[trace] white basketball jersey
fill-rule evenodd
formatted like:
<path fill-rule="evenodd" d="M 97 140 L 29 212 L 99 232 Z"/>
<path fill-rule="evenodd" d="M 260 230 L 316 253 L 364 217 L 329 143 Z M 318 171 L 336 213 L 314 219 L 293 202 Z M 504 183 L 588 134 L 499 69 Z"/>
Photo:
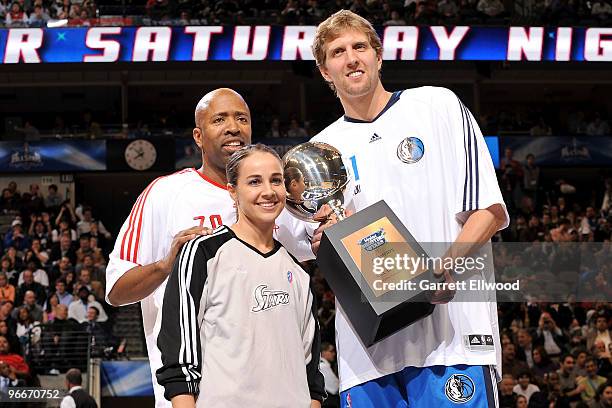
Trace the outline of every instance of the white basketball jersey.
<path fill-rule="evenodd" d="M 394 93 L 384 110 L 371 123 L 342 117 L 314 137 L 313 141 L 325 142 L 339 149 L 351 176 L 347 197 L 348 207 L 359 210 L 384 199 L 419 243 L 451 243 L 455 241 L 465 221 L 473 210 L 484 209 L 494 204 L 504 205 L 489 152 L 475 120 L 453 92 L 443 88 L 423 87 Z M 336 317 L 337 343 L 341 391 L 373 379 L 397 372 L 408 366 L 495 365 L 501 368 L 496 302 L 452 302 L 446 305 L 437 305 L 432 315 L 367 348 L 361 344 L 339 305 Z M 476 335 L 493 337 L 494 344 L 476 349 L 466 345 L 466 339 Z"/>

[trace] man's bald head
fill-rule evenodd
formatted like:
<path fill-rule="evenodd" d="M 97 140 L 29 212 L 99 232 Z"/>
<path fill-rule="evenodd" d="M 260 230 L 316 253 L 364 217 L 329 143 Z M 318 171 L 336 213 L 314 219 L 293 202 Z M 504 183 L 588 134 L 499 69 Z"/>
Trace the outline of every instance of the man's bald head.
<path fill-rule="evenodd" d="M 219 88 L 209 92 L 202 97 L 195 108 L 195 112 L 194 116 L 195 122 L 196 127 L 198 127 L 200 122 L 200 117 L 208 108 L 213 101 L 217 98 L 223 96 L 234 98 L 238 98 L 243 103 L 247 110 L 249 114 L 248 106 L 241 95 L 233 89 L 227 88 Z"/>

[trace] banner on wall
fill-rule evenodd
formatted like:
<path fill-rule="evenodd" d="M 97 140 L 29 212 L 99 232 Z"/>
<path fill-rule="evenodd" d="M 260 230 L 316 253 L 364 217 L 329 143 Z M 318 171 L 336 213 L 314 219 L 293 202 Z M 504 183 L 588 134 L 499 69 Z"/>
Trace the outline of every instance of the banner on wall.
<path fill-rule="evenodd" d="M 508 147 L 512 150 L 514 159 L 524 163 L 528 154 L 534 154 L 536 164 L 546 166 L 557 166 L 561 167 L 568 166 L 600 166 L 609 167 L 612 162 L 612 138 L 603 136 L 583 136 L 577 137 L 565 136 L 523 137 L 505 137 L 501 137 L 502 156 Z"/>
<path fill-rule="evenodd" d="M 151 396 L 154 394 L 150 369 L 148 360 L 134 360 L 130 361 L 103 361 L 101 365 L 101 396 L 106 397 L 132 397 Z"/>
<path fill-rule="evenodd" d="M 44 172 L 93 171 L 106 170 L 106 141 L 82 141 L 67 141 L 13 142 L 0 142 L 0 172 L 6 173 L 13 172 Z"/>
<path fill-rule="evenodd" d="M 170 26 L 63 28 L 16 28 L 0 30 L 0 53 L 3 64 L 24 63 L 87 63 L 197 61 L 281 61 L 314 60 L 311 49 L 316 26 L 266 26 Z M 404 26 L 390 26 L 377 28 L 383 43 L 383 60 L 408 61 L 414 60 L 435 61 L 470 60 L 496 61 L 612 61 L 612 28 L 536 27 Z"/>

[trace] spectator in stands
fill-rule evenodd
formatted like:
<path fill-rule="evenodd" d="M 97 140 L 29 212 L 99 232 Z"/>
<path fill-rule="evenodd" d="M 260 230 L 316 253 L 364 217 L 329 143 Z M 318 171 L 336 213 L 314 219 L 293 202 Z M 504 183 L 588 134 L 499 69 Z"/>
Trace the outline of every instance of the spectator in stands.
<path fill-rule="evenodd" d="M 540 172 L 540 168 L 535 163 L 535 156 L 530 153 L 526 157 L 526 162 L 524 168 L 523 167 L 524 173 L 523 186 L 524 190 L 531 198 L 535 200 L 537 191 L 539 186 Z"/>
<path fill-rule="evenodd" d="M 455 0 L 440 0 L 437 6 L 439 15 L 447 21 L 451 21 L 456 20 L 458 15 L 459 9 Z"/>
<path fill-rule="evenodd" d="M 4 242 L 4 248 L 8 247 L 13 246 L 19 251 L 25 251 L 30 245 L 29 239 L 28 239 L 23 230 L 22 221 L 18 218 L 11 223 L 11 230 L 5 235 Z"/>
<path fill-rule="evenodd" d="M 602 385 L 601 385 L 597 391 L 596 402 L 590 408 L 612 408 L 612 382 L 609 381 Z"/>
<path fill-rule="evenodd" d="M 607 122 L 601 119 L 600 113 L 596 111 L 593 121 L 590 122 L 587 127 L 587 132 L 586 130 L 587 135 L 596 136 L 610 135 L 610 128 Z"/>
<path fill-rule="evenodd" d="M 35 300 L 39 305 L 43 305 L 46 300 L 46 291 L 44 286 L 39 283 L 34 281 L 34 276 L 32 270 L 26 269 L 21 275 L 23 278 L 23 283 L 19 287 L 16 294 L 15 301 L 15 305 L 21 305 L 26 299 L 26 295 L 29 291 L 33 293 Z"/>
<path fill-rule="evenodd" d="M 609 20 L 612 16 L 612 6 L 607 2 L 603 0 L 595 0 L 592 5 L 591 12 L 592 16 L 602 21 Z"/>
<path fill-rule="evenodd" d="M 306 12 L 309 17 L 311 24 L 319 24 L 327 15 L 325 9 L 320 6 L 318 0 L 308 0 L 308 7 L 306 10 Z"/>
<path fill-rule="evenodd" d="M 390 14 L 390 19 L 384 22 L 383 25 L 386 26 L 399 26 L 406 25 L 406 21 L 402 18 L 401 19 L 400 13 L 396 10 L 392 10 Z"/>
<path fill-rule="evenodd" d="M 59 261 L 57 261 L 51 269 L 49 276 L 50 281 L 55 281 L 60 278 L 65 278 L 68 273 L 75 271 L 71 263 L 70 259 L 66 256 L 62 256 Z"/>
<path fill-rule="evenodd" d="M 43 286 L 45 290 L 49 285 L 49 281 L 48 276 L 44 269 L 41 268 L 39 263 L 31 259 L 27 264 L 27 269 L 19 275 L 18 285 L 21 286 L 24 282 L 24 275 L 27 271 L 32 272 L 34 281 L 38 283 Z"/>
<path fill-rule="evenodd" d="M 416 6 L 416 8 L 412 17 L 412 23 L 422 25 L 434 25 L 437 21 L 437 14 L 435 9 L 430 8 L 427 1 L 422 0 L 418 0 Z"/>
<path fill-rule="evenodd" d="M 587 335 L 587 342 L 586 340 L 587 349 L 591 349 L 594 345 L 596 341 L 602 341 L 607 351 L 608 346 L 610 345 L 612 340 L 610 335 L 610 331 L 608 328 L 608 318 L 606 312 L 601 312 L 596 318 L 595 328 L 591 329 Z"/>
<path fill-rule="evenodd" d="M 25 361 L 23 357 L 15 353 L 11 352 L 10 346 L 8 340 L 5 336 L 0 335 L 0 361 L 5 363 L 15 371 L 16 378 L 27 380 L 29 378 L 30 370 L 29 366 Z"/>
<path fill-rule="evenodd" d="M 49 255 L 42 246 L 41 239 L 37 238 L 32 239 L 30 249 L 26 253 L 23 261 L 27 264 L 31 259 L 38 264 L 42 266 L 46 265 L 49 259 Z"/>
<path fill-rule="evenodd" d="M 548 136 L 552 135 L 552 129 L 545 121 L 543 117 L 539 117 L 538 121 L 530 130 L 531 137 L 532 136 Z"/>
<path fill-rule="evenodd" d="M 606 348 L 606 346 L 603 341 L 597 340 L 591 349 L 591 353 L 597 362 L 597 374 L 606 377 L 612 372 L 612 364 L 610 361 L 611 358 L 610 353 Z"/>
<path fill-rule="evenodd" d="M 70 303 L 68 310 L 68 317 L 75 319 L 79 323 L 84 323 L 87 319 L 87 311 L 89 307 L 95 307 L 101 312 L 97 320 L 104 323 L 108 318 L 102 306 L 95 300 L 90 300 L 90 290 L 85 286 L 81 286 L 78 290 L 78 299 Z"/>
<path fill-rule="evenodd" d="M 94 257 L 91 255 L 84 255 L 82 263 L 77 265 L 75 271 L 78 275 L 82 269 L 87 269 L 90 271 L 92 280 L 97 280 L 99 281 L 105 278 L 104 273 L 106 269 L 101 266 L 95 265 L 94 261 Z"/>
<path fill-rule="evenodd" d="M 15 247 L 11 246 L 6 249 L 5 257 L 9 259 L 11 263 L 13 269 L 18 270 L 20 270 L 24 268 L 23 260 L 18 255 L 18 253 Z M 11 277 L 9 275 L 9 281 L 11 281 Z"/>
<path fill-rule="evenodd" d="M 64 220 L 70 225 L 75 225 L 78 220 L 75 210 L 71 204 L 69 198 L 61 204 L 60 209 L 55 221 L 55 225 L 60 225 L 62 220 Z M 76 236 L 74 238 L 72 237 L 70 238 L 74 241 L 76 240 Z M 65 229 L 67 228 L 60 228 L 60 231 Z M 73 233 L 76 234 L 76 231 Z M 72 236 L 72 230 L 71 233 Z"/>
<path fill-rule="evenodd" d="M 18 2 L 13 2 L 11 6 L 10 12 L 6 14 L 5 23 L 7 27 L 22 27 L 27 26 L 28 20 L 27 15 L 23 9 L 22 5 Z"/>
<path fill-rule="evenodd" d="M 75 282 L 75 287 L 79 287 L 84 286 L 88 288 L 88 289 L 96 298 L 101 300 L 104 299 L 104 289 L 99 281 L 95 281 L 91 279 L 91 273 L 89 269 L 85 268 L 80 271 L 79 277 L 76 283 Z"/>
<path fill-rule="evenodd" d="M 535 343 L 543 346 L 549 356 L 558 356 L 565 351 L 564 345 L 567 343 L 567 339 L 555 321 L 548 312 L 543 312 L 540 316 L 536 333 L 537 333 L 537 337 Z M 572 367 L 573 365 L 573 356 L 572 358 Z"/>
<path fill-rule="evenodd" d="M 68 317 L 68 307 L 62 304 L 57 306 L 54 320 L 48 324 L 43 336 L 43 345 L 45 352 L 49 359 L 49 364 L 56 373 L 60 373 L 57 370 L 66 360 L 70 354 L 73 354 L 74 349 L 79 347 L 77 338 L 82 336 L 78 322 L 73 319 Z"/>
<path fill-rule="evenodd" d="M 528 367 L 525 362 L 519 360 L 514 357 L 516 357 L 515 346 L 511 343 L 503 345 L 502 356 L 502 371 L 505 373 L 512 374 L 513 378 L 517 378 L 519 373 L 526 371 Z"/>
<path fill-rule="evenodd" d="M 517 395 L 525 397 L 528 403 L 531 396 L 535 393 L 540 391 L 539 387 L 531 382 L 531 377 L 530 372 L 526 370 L 519 373 L 518 378 L 518 384 L 514 386 L 513 391 Z"/>
<path fill-rule="evenodd" d="M 3 397 L 8 397 L 9 388 L 16 387 L 25 387 L 25 381 L 17 378 L 15 369 L 3 361 L 0 361 L 0 399 Z"/>
<path fill-rule="evenodd" d="M 281 131 L 279 118 L 274 117 L 276 118 L 273 118 L 271 123 L 270 128 L 266 134 L 265 138 L 279 138 L 287 136 Z"/>
<path fill-rule="evenodd" d="M 19 339 L 15 333 L 15 330 L 9 326 L 9 321 L 0 319 L 0 335 L 6 337 L 9 343 L 10 349 L 17 353 L 17 354 L 21 354 L 21 350 L 22 348 Z"/>
<path fill-rule="evenodd" d="M 39 4 L 34 5 L 34 12 L 30 16 L 28 20 L 29 27 L 36 27 L 41 28 L 46 27 L 47 22 L 50 18 L 43 9 L 43 7 Z"/>
<path fill-rule="evenodd" d="M 534 364 L 532 355 L 533 347 L 533 342 L 532 337 L 528 329 L 522 328 L 517 331 L 517 339 L 516 358 L 526 363 L 528 367 L 532 368 Z"/>
<path fill-rule="evenodd" d="M 6 273 L 0 271 L 0 302 L 10 301 L 14 303 L 15 299 L 16 291 L 15 287 L 9 283 Z"/>
<path fill-rule="evenodd" d="M 588 403 L 592 402 L 594 399 L 600 386 L 606 383 L 607 379 L 604 377 L 597 375 L 597 366 L 595 360 L 590 357 L 586 359 L 585 366 L 587 375 L 577 379 L 578 389 L 580 392 L 580 396 L 583 402 Z"/>
<path fill-rule="evenodd" d="M 40 191 L 40 186 L 35 183 L 29 185 L 29 194 L 30 196 L 28 205 L 31 211 L 35 213 L 38 213 L 44 210 L 44 199 Z"/>
<path fill-rule="evenodd" d="M 293 138 L 306 138 L 309 136 L 308 135 L 304 129 L 300 125 L 297 119 L 293 118 L 292 118 L 290 122 L 290 127 L 288 131 L 287 132 L 287 136 Z"/>
<path fill-rule="evenodd" d="M 28 307 L 22 307 L 17 309 L 18 314 L 17 317 L 16 334 L 22 344 L 36 344 L 40 339 L 40 324 L 41 320 L 35 319 L 33 317 L 30 313 Z"/>
<path fill-rule="evenodd" d="M 20 315 L 20 310 L 23 309 L 27 310 L 29 315 L 35 321 L 41 322 L 43 318 L 43 311 L 42 307 L 38 304 L 36 300 L 36 296 L 34 292 L 29 289 L 25 294 L 22 305 L 14 309 L 12 313 L 13 318 L 17 320 Z"/>
<path fill-rule="evenodd" d="M 571 231 L 573 229 L 569 220 L 564 218 L 559 221 L 559 227 L 550 230 L 551 238 L 553 242 L 569 242 L 572 240 Z M 551 221 L 554 225 L 555 221 L 551 219 Z"/>
<path fill-rule="evenodd" d="M 45 198 L 45 207 L 51 210 L 58 209 L 64 200 L 58 193 L 58 186 L 54 184 L 48 185 L 48 194 Z"/>
<path fill-rule="evenodd" d="M 96 346 L 92 352 L 94 356 L 103 356 L 104 348 L 115 345 L 115 342 L 111 334 L 104 325 L 98 322 L 100 311 L 97 307 L 93 306 L 88 308 L 86 320 L 81 326 L 83 330 L 92 336 L 91 344 Z"/>
<path fill-rule="evenodd" d="M 93 252 L 90 246 L 90 238 L 89 234 L 84 234 L 79 237 L 79 247 L 76 251 L 76 262 L 77 266 L 82 263 L 85 255 L 93 255 Z"/>
<path fill-rule="evenodd" d="M 328 397 L 324 402 L 322 406 L 323 408 L 340 407 L 339 392 L 339 380 L 336 372 L 333 366 L 336 359 L 335 346 L 328 342 L 321 342 L 321 350 L 319 370 L 323 374 L 325 387 Z"/>
<path fill-rule="evenodd" d="M 73 247 L 71 239 L 66 234 L 60 238 L 59 243 L 55 245 L 51 252 L 50 257 L 50 262 L 54 262 L 59 260 L 63 257 L 67 257 L 73 266 L 76 262 L 76 252 Z"/>
<path fill-rule="evenodd" d="M 573 397 L 578 395 L 581 393 L 577 390 L 576 377 L 573 371 L 574 365 L 574 357 L 568 354 L 562 356 L 560 360 L 561 366 L 557 373 L 559 375 L 559 379 L 560 387 L 562 394 L 568 397 Z"/>
<path fill-rule="evenodd" d="M 95 224 L 91 224 L 90 239 L 90 247 L 93 251 L 94 263 L 98 266 L 106 264 L 103 253 L 108 248 L 109 242 L 104 235 L 100 234 L 97 229 L 97 224 L 93 223 Z"/>
<path fill-rule="evenodd" d="M 45 305 L 43 316 L 43 323 L 47 323 L 53 321 L 55 317 L 57 310 L 57 306 L 60 304 L 58 294 L 54 293 L 49 296 Z"/>
<path fill-rule="evenodd" d="M 499 0 L 480 0 L 477 6 L 477 10 L 482 13 L 486 16 L 491 18 L 500 17 L 505 11 L 503 3 Z"/>
<path fill-rule="evenodd" d="M 573 371 L 576 378 L 581 377 L 583 377 L 587 375 L 585 364 L 588 356 L 588 353 L 584 350 L 579 350 L 575 355 L 575 365 Z"/>
<path fill-rule="evenodd" d="M 56 281 L 55 290 L 56 288 L 55 295 L 58 297 L 59 303 L 64 305 L 69 306 L 74 299 L 72 293 L 68 292 L 66 283 L 63 279 L 59 279 Z"/>
<path fill-rule="evenodd" d="M 77 231 L 79 236 L 90 233 L 92 228 L 92 224 L 97 224 L 97 232 L 102 235 L 108 240 L 112 238 L 112 235 L 108 231 L 101 221 L 94 219 L 92 209 L 89 207 L 84 207 L 82 213 L 82 218 L 77 224 Z"/>
<path fill-rule="evenodd" d="M 4 256 L 0 261 L 0 271 L 6 275 L 8 281 L 11 285 L 16 286 L 18 281 L 19 274 L 15 269 L 11 260 L 9 256 Z"/>
<path fill-rule="evenodd" d="M 534 365 L 532 368 L 533 375 L 537 378 L 542 378 L 548 373 L 554 372 L 558 369 L 558 365 L 551 360 L 546 351 L 544 347 L 538 346 L 533 349 L 533 357 Z"/>
<path fill-rule="evenodd" d="M 508 408 L 516 406 L 517 394 L 515 394 L 513 390 L 515 386 L 515 381 L 514 377 L 510 374 L 504 374 L 501 382 L 499 388 L 499 394 L 498 399 L 500 408 Z"/>
<path fill-rule="evenodd" d="M 2 200 L 0 208 L 4 213 L 13 212 L 19 211 L 19 201 L 18 197 L 15 197 L 12 192 L 8 189 L 4 189 L 2 192 Z"/>
<path fill-rule="evenodd" d="M 96 402 L 82 387 L 82 378 L 81 371 L 76 368 L 71 368 L 66 374 L 65 381 L 65 385 L 68 390 L 68 395 L 65 396 L 61 404 L 61 408 L 97 408 Z"/>
<path fill-rule="evenodd" d="M 582 237 L 587 237 L 594 235 L 596 229 L 598 225 L 598 222 L 595 210 L 592 206 L 588 206 L 586 210 L 585 214 L 582 218 L 580 223 L 579 232 Z"/>
<path fill-rule="evenodd" d="M 6 301 L 1 303 L 0 304 L 0 321 L 5 321 L 13 333 L 16 327 L 16 322 L 12 315 L 13 306 L 13 302 Z"/>

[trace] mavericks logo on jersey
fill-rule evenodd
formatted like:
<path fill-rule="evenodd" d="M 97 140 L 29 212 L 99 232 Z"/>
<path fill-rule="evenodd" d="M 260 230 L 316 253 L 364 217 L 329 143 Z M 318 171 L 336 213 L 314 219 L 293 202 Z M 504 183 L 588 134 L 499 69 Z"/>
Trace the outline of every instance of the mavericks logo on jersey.
<path fill-rule="evenodd" d="M 423 157 L 424 153 L 424 147 L 423 143 L 419 138 L 415 137 L 407 137 L 401 141 L 397 148 L 397 155 L 400 160 L 405 163 L 415 163 Z"/>
<path fill-rule="evenodd" d="M 380 229 L 358 241 L 358 245 L 362 247 L 365 251 L 371 251 L 379 247 L 384 244 L 385 244 L 386 240 L 385 236 L 385 232 L 383 228 Z"/>
<path fill-rule="evenodd" d="M 278 305 L 285 304 L 289 304 L 289 293 L 282 291 L 276 291 L 266 290 L 267 286 L 262 284 L 258 286 L 255 290 L 254 294 L 256 302 L 256 305 L 252 308 L 252 312 L 257 312 L 266 310 Z"/>
<path fill-rule="evenodd" d="M 451 401 L 455 403 L 464 403 L 470 401 L 475 392 L 475 387 L 474 383 L 470 377 L 464 374 L 453 374 L 447 381 L 445 385 L 445 396 Z"/>

